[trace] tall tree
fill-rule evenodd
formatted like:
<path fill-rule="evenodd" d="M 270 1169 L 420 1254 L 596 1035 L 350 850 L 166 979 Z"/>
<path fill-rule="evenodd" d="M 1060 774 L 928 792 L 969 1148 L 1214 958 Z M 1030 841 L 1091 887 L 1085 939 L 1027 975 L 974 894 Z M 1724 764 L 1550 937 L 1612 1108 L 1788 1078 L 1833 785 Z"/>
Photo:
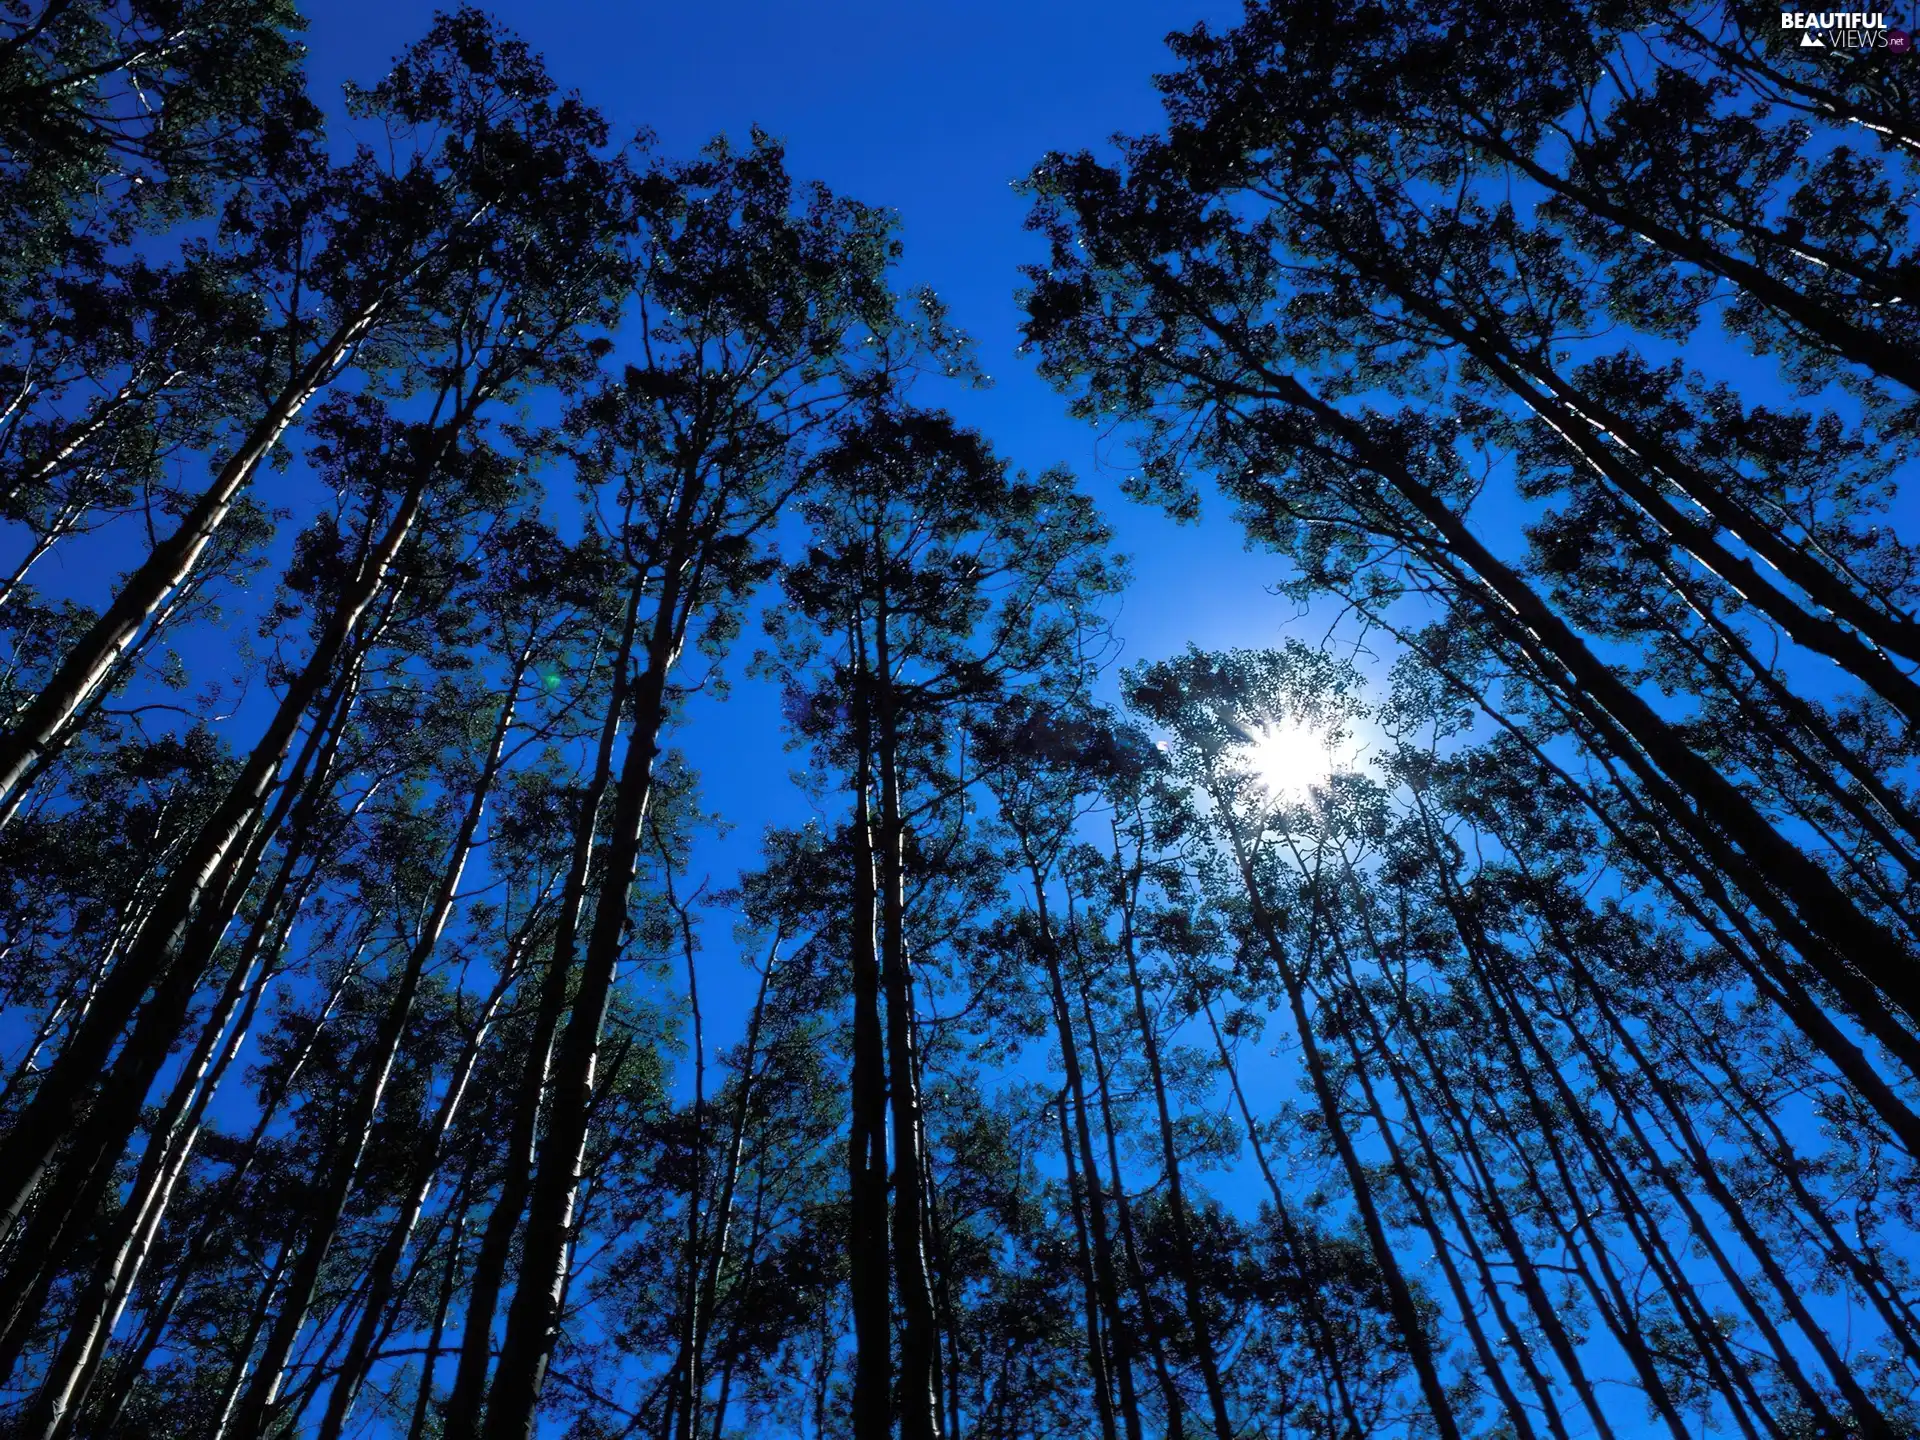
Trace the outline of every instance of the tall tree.
<path fill-rule="evenodd" d="M 526 153 L 549 209 L 484 237 L 450 285 L 442 324 L 429 333 L 444 347 L 424 349 L 416 382 L 432 399 L 424 419 L 403 422 L 366 397 L 335 406 L 324 462 L 370 485 L 357 537 L 323 524 L 304 558 L 326 598 L 312 653 L 291 680 L 265 733 L 167 883 L 129 949 L 94 991 L 89 1008 L 3 1144 L 21 1168 L 5 1213 L 17 1219 L 123 1028 L 134 1025 L 56 1182 L 60 1200 L 41 1208 L 46 1219 L 69 1209 L 75 1196 L 104 1184 L 227 926 L 242 901 L 285 804 L 269 808 L 281 761 L 304 719 L 335 678 L 355 632 L 386 585 L 419 523 L 442 525 L 497 507 L 513 492 L 504 464 L 471 434 L 486 405 L 537 377 L 563 384 L 588 361 L 589 329 L 610 321 L 623 287 L 625 216 L 606 208 L 607 164 L 596 154 L 601 129 L 593 116 L 564 106 L 547 106 L 552 131 Z M 441 64 L 448 84 L 468 73 L 444 34 L 414 54 L 417 65 Z M 25 1298 L 27 1267 L 16 1266 L 8 1281 L 14 1325 L 31 1320 L 38 1305 Z M 394 82 L 388 97 L 405 113 L 417 88 L 444 104 L 444 90 L 413 78 Z M 443 493 L 449 508 L 428 507 Z M 463 483 L 445 485 L 449 470 Z"/>
<path fill-rule="evenodd" d="M 574 420 L 587 479 L 603 487 L 621 519 L 613 540 L 628 558 L 637 616 L 632 669 L 606 727 L 611 737 L 626 720 L 625 753 L 607 772 L 606 814 L 583 804 L 552 970 L 556 987 L 580 973 L 551 1057 L 533 1054 L 523 1104 L 544 1107 L 548 1122 L 529 1181 L 502 1192 L 490 1230 L 502 1250 L 525 1204 L 521 1266 L 485 1411 L 488 1440 L 531 1433 L 566 1289 L 569 1238 L 603 1022 L 627 923 L 626 892 L 639 858 L 662 733 L 675 703 L 675 672 L 690 638 L 718 654 L 737 628 L 739 607 L 763 573 L 762 537 L 806 472 L 807 456 L 822 425 L 897 368 L 945 346 L 934 311 L 928 333 L 915 332 L 885 280 L 893 252 L 881 214 L 817 190 L 798 207 L 777 146 L 762 137 L 744 153 L 717 142 L 699 162 L 656 168 L 637 185 L 644 262 L 634 301 L 648 341 L 642 355 L 578 410 Z M 474 1433 L 492 1320 L 490 1304 L 469 1309 L 449 1434 Z M 600 872 L 590 906 L 585 882 L 589 864 Z"/>
<path fill-rule="evenodd" d="M 1751 501 L 1753 465 L 1674 455 L 1639 397 L 1618 388 L 1646 366 L 1596 364 L 1566 382 L 1552 353 L 1602 301 L 1571 287 L 1556 234 L 1528 230 L 1482 191 L 1458 148 L 1407 137 L 1398 104 L 1441 106 L 1447 84 L 1495 83 L 1494 74 L 1466 57 L 1422 98 L 1396 59 L 1413 32 L 1372 15 L 1314 37 L 1264 6 L 1230 35 L 1195 32 L 1178 43 L 1187 68 L 1169 82 L 1169 132 L 1130 143 L 1122 165 L 1058 156 L 1035 171 L 1036 219 L 1054 241 L 1050 266 L 1033 270 L 1028 333 L 1087 415 L 1118 411 L 1142 421 L 1143 467 L 1135 488 L 1187 513 L 1197 502 L 1189 471 L 1210 467 L 1237 501 L 1253 539 L 1295 557 L 1301 593 L 1334 590 L 1382 621 L 1396 598 L 1433 597 L 1485 642 L 1517 693 L 1543 694 L 1550 724 L 1599 750 L 1672 829 L 1683 853 L 1770 925 L 1835 1006 L 1910 1068 L 1917 1058 L 1899 970 L 1910 947 L 1904 914 L 1807 853 L 1763 786 L 1747 785 L 1647 698 L 1630 666 L 1616 665 L 1587 633 L 1576 592 L 1551 593 L 1472 525 L 1473 464 L 1553 447 L 1613 488 L 1612 504 L 1636 511 L 1635 547 L 1669 544 L 1718 574 L 1684 596 L 1704 614 L 1738 604 L 1768 616 L 1794 641 L 1840 655 L 1899 709 L 1913 683 L 1882 646 L 1900 647 L 1903 619 L 1832 544 L 1809 545 Z M 1792 599 L 1718 533 L 1718 526 L 1790 573 L 1810 598 Z M 1483 386 L 1520 400 L 1550 431 L 1520 429 L 1482 403 Z M 1463 198 L 1440 221 L 1421 209 L 1420 185 L 1458 188 Z M 1571 98 L 1547 70 L 1528 99 L 1538 117 Z M 1390 561 L 1411 566 L 1406 584 L 1386 580 Z M 1560 48 L 1583 64 L 1585 39 Z"/>
<path fill-rule="evenodd" d="M 790 605 L 811 627 L 799 631 L 778 614 L 770 618 L 784 647 L 801 730 L 846 779 L 851 805 L 852 915 L 849 926 L 855 994 L 852 1248 L 885 1247 L 903 1320 L 896 1391 L 903 1433 L 923 1439 L 942 1433 L 939 1324 L 933 1290 L 932 1198 L 925 1153 L 920 1036 L 907 911 L 911 850 L 933 850 L 941 812 L 966 780 L 966 758 L 944 743 L 953 719 L 1054 660 L 1074 636 L 1071 614 L 1110 590 L 1114 578 L 1100 550 L 1107 532 L 1062 472 L 1016 477 L 974 436 L 940 415 L 909 411 L 864 417 L 843 431 L 803 509 L 814 538 L 807 559 L 782 577 Z M 887 1276 L 876 1256 L 858 1261 L 875 1269 L 853 1298 L 861 1328 L 854 1414 L 863 1437 L 884 1430 L 891 1325 L 876 1296 Z M 882 1193 L 873 1163 L 891 1150 L 892 1227 L 868 1208 Z M 891 1134 L 882 1134 L 883 1096 Z"/>

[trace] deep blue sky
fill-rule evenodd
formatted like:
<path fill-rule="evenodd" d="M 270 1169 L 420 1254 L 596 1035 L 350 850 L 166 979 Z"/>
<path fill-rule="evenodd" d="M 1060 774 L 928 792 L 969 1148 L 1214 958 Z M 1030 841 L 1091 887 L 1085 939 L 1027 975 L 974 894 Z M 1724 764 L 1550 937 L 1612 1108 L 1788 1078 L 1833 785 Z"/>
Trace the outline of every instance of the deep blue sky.
<path fill-rule="evenodd" d="M 505 0 L 486 6 L 545 54 L 559 84 L 580 90 L 621 133 L 650 127 L 665 154 L 687 154 L 721 131 L 741 138 L 756 124 L 785 142 L 793 175 L 900 213 L 906 252 L 902 281 L 934 286 L 975 341 L 993 387 L 981 392 L 927 389 L 924 400 L 948 405 L 1022 467 L 1069 464 L 1103 504 L 1137 573 L 1118 622 L 1127 661 L 1166 654 L 1192 640 L 1206 646 L 1273 642 L 1294 607 L 1266 593 L 1278 562 L 1242 552 L 1238 530 L 1221 514 L 1200 527 L 1179 527 L 1120 498 L 1116 487 L 1127 460 L 1124 442 L 1068 418 L 1061 398 L 1018 355 L 1018 266 L 1042 255 L 1039 239 L 1023 230 L 1026 205 L 1010 186 L 1048 150 L 1101 146 L 1112 133 L 1156 128 L 1162 117 L 1150 77 L 1171 66 L 1164 35 L 1202 20 L 1229 25 L 1240 14 L 1237 0 L 1126 3 L 1122 0 L 911 0 L 817 0 L 804 4 L 743 0 L 692 6 L 624 0 Z M 682 739 L 703 772 L 706 798 L 740 828 L 713 865 L 748 863 L 763 824 L 805 814 L 784 783 L 794 758 L 783 753 L 772 697 L 744 685 L 725 706 L 702 711 Z M 342 79 L 375 80 L 389 57 L 425 29 L 436 6 L 423 0 L 333 0 L 308 5 L 315 96 L 327 104 Z"/>

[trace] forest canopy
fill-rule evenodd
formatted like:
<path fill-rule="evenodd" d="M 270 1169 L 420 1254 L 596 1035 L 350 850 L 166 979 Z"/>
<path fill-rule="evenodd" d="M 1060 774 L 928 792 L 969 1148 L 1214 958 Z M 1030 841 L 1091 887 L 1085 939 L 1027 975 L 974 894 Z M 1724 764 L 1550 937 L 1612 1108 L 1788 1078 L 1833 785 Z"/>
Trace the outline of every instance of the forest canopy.
<path fill-rule="evenodd" d="M 1920 464 L 1920 57 L 1895 14 L 1801 16 L 1739 0 L 1299 6 L 1273 0 L 1168 35 L 1157 124 L 1092 150 L 1030 155 L 1019 356 L 1119 459 L 1082 473 L 997 439 L 981 349 L 911 272 L 898 214 L 806 178 L 755 119 L 684 153 L 618 130 L 521 35 L 480 9 L 421 10 L 415 40 L 322 94 L 293 0 L 5 0 L 0 41 L 0 1433 L 26 1440 L 625 1440 L 1585 1440 L 1897 1440 L 1920 1433 L 1920 544 L 1902 488 Z M 1253 554 L 1301 619 L 1244 648 L 1126 649 L 1127 542 L 1148 523 L 1200 522 Z M 700 774 L 741 744 L 788 757 L 791 822 L 712 810 Z M 735 691 L 774 697 L 762 731 L 717 728 Z M 736 871 L 705 863 L 732 826 Z"/>

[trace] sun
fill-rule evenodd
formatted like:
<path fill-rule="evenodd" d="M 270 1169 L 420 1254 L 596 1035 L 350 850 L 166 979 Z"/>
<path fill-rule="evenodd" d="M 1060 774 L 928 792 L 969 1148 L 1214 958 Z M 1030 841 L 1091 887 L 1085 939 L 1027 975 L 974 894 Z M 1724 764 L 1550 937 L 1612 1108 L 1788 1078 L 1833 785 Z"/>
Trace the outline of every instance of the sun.
<path fill-rule="evenodd" d="M 1313 787 L 1323 782 L 1332 774 L 1334 759 L 1328 735 L 1296 720 L 1249 731 L 1247 741 L 1236 749 L 1236 758 L 1262 790 L 1274 801 L 1305 799 Z"/>

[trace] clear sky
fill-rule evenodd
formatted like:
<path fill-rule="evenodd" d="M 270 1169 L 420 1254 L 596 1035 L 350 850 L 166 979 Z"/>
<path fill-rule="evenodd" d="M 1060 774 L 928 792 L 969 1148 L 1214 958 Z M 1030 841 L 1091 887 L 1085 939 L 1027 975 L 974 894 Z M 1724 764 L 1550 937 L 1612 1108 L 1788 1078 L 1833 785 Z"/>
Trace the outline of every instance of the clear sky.
<path fill-rule="evenodd" d="M 1151 76 L 1171 66 L 1164 35 L 1202 20 L 1229 25 L 1239 16 L 1238 0 L 809 0 L 809 4 L 745 0 L 690 5 L 638 0 L 499 0 L 485 6 L 545 54 L 558 83 L 580 90 L 621 133 L 650 127 L 663 154 L 687 154 L 721 131 L 742 138 L 756 124 L 785 142 L 793 175 L 900 213 L 906 250 L 902 282 L 936 288 L 977 343 L 980 363 L 995 381 L 985 392 L 930 387 L 921 395 L 982 429 L 1014 463 L 1034 470 L 1063 462 L 1079 473 L 1113 522 L 1137 574 L 1118 621 L 1126 661 L 1164 655 L 1193 641 L 1207 647 L 1274 642 L 1295 607 L 1265 592 L 1279 572 L 1276 558 L 1244 554 L 1238 529 L 1221 513 L 1197 527 L 1179 527 L 1118 495 L 1126 445 L 1066 416 L 1064 402 L 1018 354 L 1018 266 L 1042 256 L 1041 242 L 1023 228 L 1026 204 L 1010 187 L 1048 150 L 1099 147 L 1112 133 L 1155 129 L 1162 118 Z M 743 685 L 724 706 L 702 709 L 681 739 L 701 769 L 706 800 L 740 828 L 711 857 L 716 887 L 732 879 L 719 868 L 750 862 L 763 824 L 802 818 L 805 804 L 784 785 L 795 758 L 783 753 L 773 696 Z M 424 0 L 328 0 L 307 5 L 315 96 L 329 106 L 341 79 L 375 80 L 387 59 L 425 29 L 436 6 Z M 754 637 L 748 632 L 732 668 L 737 672 Z"/>

